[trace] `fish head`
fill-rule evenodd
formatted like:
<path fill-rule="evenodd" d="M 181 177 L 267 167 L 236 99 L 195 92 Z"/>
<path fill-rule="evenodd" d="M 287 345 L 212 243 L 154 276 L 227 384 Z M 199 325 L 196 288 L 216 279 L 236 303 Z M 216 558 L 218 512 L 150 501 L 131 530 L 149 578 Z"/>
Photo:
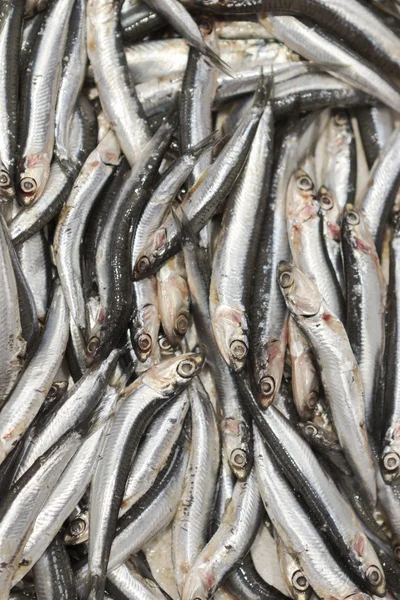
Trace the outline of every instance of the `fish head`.
<path fill-rule="evenodd" d="M 362 211 L 355 209 L 352 204 L 348 204 L 343 208 L 342 223 L 342 232 L 343 238 L 357 250 L 366 254 L 376 255 L 376 250 L 373 238 L 371 234 L 367 223 Z"/>
<path fill-rule="evenodd" d="M 240 372 L 244 367 L 249 350 L 248 327 L 247 319 L 244 311 L 225 305 L 219 305 L 212 316 L 212 325 L 215 338 L 222 356 L 230 368 L 236 372 Z"/>
<path fill-rule="evenodd" d="M 359 563 L 359 573 L 365 583 L 366 588 L 371 595 L 375 596 L 384 597 L 386 593 L 386 584 L 385 575 L 379 559 L 375 551 L 367 537 L 363 531 L 359 531 L 349 546 L 349 552 L 353 559 Z"/>
<path fill-rule="evenodd" d="M 298 224 L 305 222 L 318 214 L 318 204 L 316 201 L 316 193 L 313 181 L 304 169 L 297 169 L 293 174 L 289 181 L 287 193 L 287 215 L 289 223 Z"/>
<path fill-rule="evenodd" d="M 167 233 L 165 228 L 161 228 L 153 234 L 150 242 L 139 253 L 133 269 L 133 280 L 140 280 L 155 272 L 162 263 L 166 254 L 168 247 Z"/>
<path fill-rule="evenodd" d="M 391 484 L 397 480 L 400 476 L 400 454 L 396 451 L 397 449 L 393 448 L 389 445 L 385 447 L 385 448 L 382 454 L 381 461 L 381 470 L 382 476 L 386 484 Z"/>
<path fill-rule="evenodd" d="M 200 371 L 204 363 L 205 355 L 198 353 L 186 353 L 163 360 L 161 363 L 154 366 L 145 372 L 140 378 L 143 383 L 162 395 L 168 396 L 177 392 L 187 386 L 190 382 Z"/>
<path fill-rule="evenodd" d="M 8 202 L 14 198 L 15 198 L 15 191 L 14 186 L 13 179 L 11 174 L 4 164 L 0 161 L 0 203 L 2 204 Z"/>
<path fill-rule="evenodd" d="M 138 358 L 141 362 L 145 362 L 151 355 L 158 355 L 158 347 L 157 340 L 160 324 L 160 319 L 157 307 L 151 303 L 139 308 L 136 314 L 132 329 L 134 333 L 131 337 L 135 353 Z"/>
<path fill-rule="evenodd" d="M 38 154 L 24 158 L 18 171 L 18 201 L 24 206 L 30 206 L 40 197 L 43 192 L 50 173 L 50 160 L 47 154 Z"/>
<path fill-rule="evenodd" d="M 189 308 L 190 298 L 187 280 L 176 271 L 170 273 L 165 281 L 162 277 L 162 272 L 165 266 L 169 270 L 169 263 L 174 266 L 177 255 L 163 265 L 157 275 L 158 289 L 158 301 L 161 320 L 164 332 L 171 345 L 175 347 L 180 344 L 188 329 L 190 315 Z"/>
<path fill-rule="evenodd" d="M 293 316 L 302 317 L 308 317 L 315 316 L 320 310 L 322 303 L 322 297 L 315 283 L 310 279 L 299 269 L 293 265 L 285 261 L 280 261 L 278 268 L 278 282 L 288 307 Z"/>
<path fill-rule="evenodd" d="M 245 480 L 249 474 L 252 466 L 252 439 L 248 423 L 243 419 L 231 417 L 232 418 L 220 418 L 220 429 L 222 434 L 222 438 L 227 457 L 232 471 L 239 481 Z"/>
<path fill-rule="evenodd" d="M 323 185 L 318 191 L 317 196 L 320 214 L 321 214 L 328 224 L 330 236 L 335 240 L 340 241 L 340 221 L 341 209 L 334 195 L 328 188 Z"/>

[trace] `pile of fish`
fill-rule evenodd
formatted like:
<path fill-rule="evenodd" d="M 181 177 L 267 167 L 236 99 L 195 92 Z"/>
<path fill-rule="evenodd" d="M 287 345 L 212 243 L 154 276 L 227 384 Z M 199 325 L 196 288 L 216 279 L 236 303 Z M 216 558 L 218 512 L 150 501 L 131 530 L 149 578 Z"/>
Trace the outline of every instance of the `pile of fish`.
<path fill-rule="evenodd" d="M 400 0 L 0 0 L 0 600 L 207 600 L 347 600 L 400 599 Z"/>

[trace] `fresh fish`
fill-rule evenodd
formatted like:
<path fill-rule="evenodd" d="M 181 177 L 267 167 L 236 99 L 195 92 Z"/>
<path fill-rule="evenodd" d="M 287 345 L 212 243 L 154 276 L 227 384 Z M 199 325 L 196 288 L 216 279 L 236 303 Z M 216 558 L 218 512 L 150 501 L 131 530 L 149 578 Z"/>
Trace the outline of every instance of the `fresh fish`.
<path fill-rule="evenodd" d="M 119 0 L 90 0 L 87 4 L 87 44 L 88 56 L 93 69 L 95 79 L 104 112 L 108 121 L 112 124 L 121 148 L 131 167 L 136 164 L 140 156 L 141 151 L 150 138 L 150 131 L 144 114 L 134 88 L 130 82 L 129 73 L 120 33 L 118 16 L 119 10 Z"/>
<path fill-rule="evenodd" d="M 42 195 L 50 173 L 50 165 L 53 153 L 54 143 L 54 125 L 57 96 L 61 74 L 61 65 L 67 38 L 68 23 L 75 0 L 57 0 L 50 5 L 45 14 L 44 20 L 36 40 L 29 61 L 29 67 L 24 75 L 22 87 L 21 110 L 19 140 L 21 147 L 21 152 L 18 170 L 18 199 L 23 206 L 30 206 Z"/>
<path fill-rule="evenodd" d="M 308 600 L 312 595 L 312 589 L 306 577 L 300 567 L 298 559 L 289 553 L 288 549 L 283 542 L 276 530 L 274 530 L 274 538 L 276 541 L 276 546 L 279 563 L 288 594 L 296 600 Z"/>
<path fill-rule="evenodd" d="M 398 189 L 400 178 L 400 128 L 396 127 L 377 158 L 370 172 L 368 180 L 360 195 L 357 199 L 356 208 L 360 208 L 365 218 L 375 244 L 378 255 L 381 255 L 384 234 L 388 218 Z"/>
<path fill-rule="evenodd" d="M 185 267 L 184 260 L 181 252 L 166 261 L 157 273 L 157 290 L 158 304 L 162 328 L 172 346 L 178 346 L 187 331 L 189 325 L 190 309 L 190 299 Z"/>
<path fill-rule="evenodd" d="M 71 15 L 68 30 L 68 35 L 63 59 L 61 79 L 58 94 L 55 115 L 55 150 L 58 156 L 62 160 L 68 160 L 70 153 L 70 129 L 75 107 L 77 103 L 79 94 L 83 85 L 87 63 L 86 38 L 86 4 L 84 0 L 76 0 Z"/>
<path fill-rule="evenodd" d="M 70 145 L 73 149 L 74 166 L 71 171 L 64 166 L 55 158 L 51 165 L 49 178 L 42 196 L 27 210 L 21 210 L 13 218 L 9 226 L 10 234 L 14 244 L 21 244 L 39 231 L 57 215 L 69 195 L 73 185 L 75 176 L 90 153 L 96 145 L 96 131 L 97 127 L 94 113 L 90 103 L 81 96 L 79 104 L 73 118 L 70 135 Z"/>
<path fill-rule="evenodd" d="M 343 599 L 361 592 L 330 554 L 326 546 L 299 503 L 289 485 L 281 474 L 266 450 L 259 432 L 255 429 L 254 433 L 255 443 L 255 467 L 261 495 L 268 513 L 283 542 L 288 549 L 299 561 L 301 569 L 310 585 L 320 598 L 330 596 Z M 385 584 L 383 574 L 379 592 L 385 591 Z M 290 519 L 295 519 L 295 527 L 290 523 Z"/>
<path fill-rule="evenodd" d="M 193 318 L 199 338 L 200 344 L 204 349 L 212 368 L 212 372 L 218 399 L 217 412 L 224 450 L 229 461 L 232 470 L 239 480 L 245 479 L 250 471 L 252 462 L 251 449 L 251 435 L 247 416 L 241 404 L 239 394 L 231 371 L 220 354 L 211 328 L 209 302 L 209 263 L 184 213 L 181 212 L 183 222 L 174 214 L 177 227 L 181 229 L 181 236 L 183 253 L 187 270 L 189 290 L 191 297 Z"/>
<path fill-rule="evenodd" d="M 350 568 L 353 580 L 359 582 L 359 587 L 365 587 L 375 595 L 384 577 L 384 573 L 377 557 L 361 525 L 350 507 L 337 489 L 333 481 L 324 470 L 306 442 L 301 437 L 294 427 L 273 405 L 263 412 L 259 408 L 249 383 L 244 374 L 236 376 L 242 394 L 268 449 L 275 458 L 297 492 L 301 495 L 308 506 L 310 516 L 328 543 L 335 549 L 343 564 Z"/>
<path fill-rule="evenodd" d="M 357 173 L 357 157 L 355 137 L 349 113 L 341 108 L 332 111 L 329 121 L 316 146 L 315 154 L 317 177 L 317 184 L 320 190 L 322 186 L 326 187 L 332 194 L 341 211 L 347 203 L 353 204 L 355 200 Z M 369 108 L 360 109 L 360 112 Z"/>
<path fill-rule="evenodd" d="M 235 371 L 243 368 L 249 351 L 249 327 L 248 314 L 253 271 L 262 222 L 266 204 L 271 173 L 273 138 L 273 113 L 269 97 L 271 92 L 272 80 L 266 80 L 265 85 L 266 105 L 258 125 L 245 166 L 225 208 L 220 232 L 214 257 L 210 290 L 210 310 L 214 335 L 220 351 L 229 366 Z M 243 240 L 238 245 L 238 239 Z"/>
<path fill-rule="evenodd" d="M 44 331 L 36 351 L 13 390 L 6 404 L 0 412 L 0 464 L 17 443 L 34 419 L 45 399 L 63 358 L 68 339 L 69 328 L 68 323 L 68 310 L 60 284 L 56 283 L 54 287 L 53 298 L 48 313 Z"/>
<path fill-rule="evenodd" d="M 121 185 L 111 206 L 98 239 L 95 266 L 101 308 L 96 322 L 90 329 L 88 334 L 87 355 L 88 364 L 105 357 L 122 335 L 131 315 L 133 306 L 133 287 L 129 276 L 131 265 L 132 229 L 135 229 L 137 219 L 150 195 L 151 189 L 164 154 L 168 147 L 176 124 L 173 115 L 163 123 L 146 146 L 137 165 L 123 177 Z"/>
<path fill-rule="evenodd" d="M 172 530 L 172 554 L 175 579 L 179 591 L 182 592 L 187 575 L 197 558 L 208 542 L 210 522 L 214 506 L 216 485 L 220 458 L 219 435 L 216 415 L 208 394 L 198 378 L 192 382 L 188 389 L 190 400 L 191 422 L 192 429 L 191 452 L 182 495 L 174 519 Z"/>
<path fill-rule="evenodd" d="M 344 210 L 342 228 L 342 241 L 343 255 L 346 279 L 347 303 L 346 328 L 351 346 L 360 370 L 364 389 L 365 415 L 366 426 L 369 433 L 376 439 L 375 428 L 375 413 L 374 402 L 378 390 L 379 376 L 384 347 L 386 295 L 386 285 L 373 240 L 361 211 L 356 211 L 352 205 L 347 205 Z"/>
<path fill-rule="evenodd" d="M 319 207 L 316 196 L 316 191 L 311 177 L 302 169 L 297 169 L 289 181 L 287 193 L 287 215 L 288 237 L 294 264 L 315 282 L 317 288 L 330 310 L 343 322 L 344 316 L 344 300 L 340 286 L 332 266 L 327 260 L 320 229 Z"/>
<path fill-rule="evenodd" d="M 371 169 L 381 150 L 383 149 L 393 130 L 393 114 L 388 108 L 382 105 L 360 108 L 357 112 L 357 120 L 364 150 L 369 170 Z M 347 202 L 353 203 L 352 199 Z"/>
<path fill-rule="evenodd" d="M 394 110 L 399 110 L 400 104 L 400 94 L 390 81 L 374 71 L 370 64 L 351 52 L 333 38 L 326 34 L 324 30 L 309 26 L 294 17 L 288 16 L 277 16 L 269 15 L 259 21 L 276 38 L 282 41 L 301 56 L 314 62 L 324 64 L 325 69 L 329 72 L 329 64 L 333 65 L 333 73 L 336 77 L 373 96 Z"/>
<path fill-rule="evenodd" d="M 165 22 L 162 16 L 148 8 L 146 5 L 140 2 L 125 0 L 122 5 L 120 16 L 123 41 L 137 41 L 142 39 L 143 37 L 165 25 Z"/>
<path fill-rule="evenodd" d="M 0 53 L 1 59 L 0 74 L 0 124 L 0 201 L 6 202 L 14 196 L 14 185 L 13 181 L 15 172 L 16 160 L 18 116 L 19 55 L 19 50 L 22 39 L 21 35 L 24 10 L 24 2 L 13 2 L 13 0 L 6 0 L 2 3 L 0 15 Z"/>
<path fill-rule="evenodd" d="M 90 583 L 90 593 L 93 598 L 101 598 L 104 590 L 107 567 L 110 555 L 113 534 L 116 528 L 119 509 L 123 498 L 124 489 L 129 472 L 129 462 L 122 460 L 125 455 L 134 457 L 137 450 L 141 435 L 155 413 L 169 400 L 185 387 L 198 372 L 203 364 L 204 358 L 201 354 L 187 354 L 171 358 L 147 371 L 124 391 L 125 399 L 118 411 L 107 440 L 104 452 L 107 458 L 99 463 L 94 476 L 91 489 L 90 522 L 91 537 L 89 547 Z"/>
<path fill-rule="evenodd" d="M 398 220 L 391 244 L 390 277 L 388 292 L 387 321 L 386 334 L 387 334 L 385 354 L 386 365 L 386 373 L 384 395 L 384 411 L 381 454 L 381 466 L 382 476 L 387 484 L 397 480 L 400 475 L 400 448 L 398 435 L 400 418 L 398 386 L 398 328 L 397 324 L 398 314 L 398 287 L 399 251 L 400 233 Z"/>
<path fill-rule="evenodd" d="M 150 488 L 158 475 L 164 467 L 171 452 L 180 435 L 189 407 L 189 395 L 184 391 L 179 397 L 158 414 L 147 430 L 132 464 L 125 488 L 123 501 L 119 513 L 120 517 L 136 503 Z"/>
<path fill-rule="evenodd" d="M 247 553 L 256 535 L 262 514 L 262 505 L 256 481 L 254 469 L 252 469 L 246 481 L 236 483 L 232 498 L 227 504 L 222 520 L 216 532 L 202 551 L 198 556 L 186 577 L 185 583 L 182 594 L 182 600 L 205 600 L 212 597 L 222 579 Z"/>
<path fill-rule="evenodd" d="M 73 573 L 68 554 L 65 548 L 62 536 L 57 536 L 44 553 L 35 566 L 33 570 L 33 575 L 37 600 L 51 600 L 56 597 L 65 600 L 76 600 L 77 598 Z"/>
<path fill-rule="evenodd" d="M 140 597 L 143 600 L 164 600 L 166 597 L 155 583 L 155 582 L 142 576 L 138 570 L 137 571 L 129 561 L 109 573 L 107 577 L 106 588 L 111 594 L 116 594 L 116 597 L 123 597 L 128 600 L 135 600 Z"/>
<path fill-rule="evenodd" d="M 56 263 L 66 300 L 72 317 L 82 330 L 86 329 L 85 301 L 83 291 L 80 254 L 81 241 L 84 233 L 89 214 L 97 198 L 119 161 L 120 157 L 120 150 L 114 132 L 110 131 L 102 140 L 95 150 L 90 154 L 83 166 L 59 217 L 53 243 Z"/>
<path fill-rule="evenodd" d="M 12 486 L 0 505 L 1 525 L 1 539 L 7 541 L 2 550 L 2 565 L 0 573 L 0 597 L 6 598 L 10 590 L 13 575 L 23 551 L 24 546 L 29 536 L 32 525 L 41 508 L 46 501 L 61 474 L 81 443 L 83 434 L 82 428 L 67 433 L 38 460 L 32 466 L 21 480 Z"/>
<path fill-rule="evenodd" d="M 242 121 L 236 132 L 207 171 L 204 177 L 195 188 L 189 191 L 182 203 L 182 207 L 190 221 L 195 233 L 199 232 L 206 224 L 230 192 L 242 168 L 256 131 L 263 109 L 263 104 L 265 99 L 263 79 L 261 81 L 259 89 L 255 96 L 254 103 Z M 135 262 L 134 279 L 140 279 L 156 271 L 163 262 L 178 251 L 179 245 L 179 238 L 175 223 L 172 215 L 168 215 L 151 239 L 139 253 L 141 257 Z"/>
<path fill-rule="evenodd" d="M 325 394 L 329 403 L 340 444 L 353 471 L 363 483 L 365 492 L 372 507 L 376 505 L 376 487 L 375 468 L 366 430 L 364 394 L 360 369 L 357 364 L 343 325 L 335 315 L 330 312 L 325 301 L 314 283 L 296 267 L 286 262 L 280 262 L 278 276 L 280 286 L 288 307 L 302 331 L 310 341 L 320 367 L 321 378 Z"/>

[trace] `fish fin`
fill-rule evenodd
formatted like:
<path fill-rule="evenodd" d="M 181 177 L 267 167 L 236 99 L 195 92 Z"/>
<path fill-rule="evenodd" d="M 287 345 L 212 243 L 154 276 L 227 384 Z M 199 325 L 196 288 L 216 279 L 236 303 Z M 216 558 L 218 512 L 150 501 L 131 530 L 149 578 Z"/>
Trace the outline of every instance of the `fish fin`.
<path fill-rule="evenodd" d="M 204 53 L 205 56 L 212 64 L 214 66 L 227 75 L 235 79 L 235 74 L 233 70 L 226 62 L 222 60 L 214 50 L 208 46 L 205 46 Z"/>
<path fill-rule="evenodd" d="M 217 130 L 205 138 L 195 145 L 190 148 L 186 153 L 192 155 L 196 158 L 199 158 L 204 153 L 208 151 L 218 144 L 222 139 L 221 133 Z"/>

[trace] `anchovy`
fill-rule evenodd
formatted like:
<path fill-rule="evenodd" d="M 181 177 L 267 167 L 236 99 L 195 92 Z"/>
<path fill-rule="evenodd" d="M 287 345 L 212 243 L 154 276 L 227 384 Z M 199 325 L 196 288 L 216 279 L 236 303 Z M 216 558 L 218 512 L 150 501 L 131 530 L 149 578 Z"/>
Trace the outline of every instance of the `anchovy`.
<path fill-rule="evenodd" d="M 217 160 L 212 164 L 200 182 L 194 189 L 189 191 L 182 203 L 182 207 L 190 221 L 195 233 L 199 232 L 206 224 L 229 193 L 242 168 L 256 131 L 263 109 L 264 100 L 263 81 L 261 81 L 252 106 L 235 133 L 218 156 Z M 148 245 L 140 251 L 140 258 L 135 262 L 134 279 L 140 279 L 156 271 L 163 262 L 178 251 L 179 245 L 178 233 L 172 215 L 168 215 Z"/>
<path fill-rule="evenodd" d="M 371 169 L 381 150 L 383 149 L 393 130 L 393 115 L 387 107 L 380 105 L 368 107 L 360 108 L 357 112 L 357 120 L 364 150 L 367 162 L 368 168 Z M 350 199 L 348 202 L 353 203 Z"/>
<path fill-rule="evenodd" d="M 11 0 L 7 0 L 2 3 L 0 17 L 0 49 L 1 63 L 0 70 L 1 74 L 0 85 L 0 166 L 0 202 L 8 201 L 15 195 L 13 182 L 16 164 L 17 133 L 18 119 L 19 52 L 24 11 L 24 2 L 15 2 Z"/>
<path fill-rule="evenodd" d="M 83 83 L 85 75 L 87 63 L 86 36 L 86 3 L 82 0 L 75 0 L 75 4 L 71 14 L 62 68 L 60 87 L 58 93 L 55 115 L 55 150 L 58 156 L 62 160 L 68 160 L 70 153 L 70 128 L 74 112 Z"/>
<path fill-rule="evenodd" d="M 347 298 L 347 306 L 346 329 L 348 333 L 350 343 L 359 367 L 364 387 L 364 394 L 366 426 L 369 433 L 375 434 L 375 416 L 374 403 L 378 388 L 379 376 L 384 346 L 386 297 L 386 285 L 373 240 L 361 211 L 356 211 L 352 205 L 347 205 L 344 210 L 342 229 L 342 246 L 346 278 Z"/>
<path fill-rule="evenodd" d="M 400 128 L 396 127 L 376 160 L 372 168 L 365 186 L 357 200 L 356 207 L 361 209 L 371 233 L 379 256 L 382 252 L 383 239 L 387 220 L 397 192 L 400 179 L 400 161 L 399 157 L 400 139 Z"/>
<path fill-rule="evenodd" d="M 15 247 L 19 262 L 20 267 L 32 294 L 35 305 L 37 316 L 41 324 L 44 324 L 49 304 L 52 284 L 51 271 L 51 265 L 48 244 L 43 232 L 38 232 L 21 244 Z"/>
<path fill-rule="evenodd" d="M 321 378 L 325 393 L 329 403 L 339 440 L 350 466 L 364 484 L 366 494 L 372 507 L 376 505 L 376 488 L 375 467 L 366 431 L 364 394 L 360 370 L 353 353 L 344 327 L 336 316 L 330 312 L 328 306 L 314 283 L 296 267 L 285 262 L 280 262 L 278 273 L 279 283 L 288 307 L 302 331 L 308 338 L 312 346 L 321 370 Z M 348 436 L 348 431 L 352 431 L 352 435 Z"/>
<path fill-rule="evenodd" d="M 273 112 L 269 99 L 272 83 L 269 79 L 265 84 L 266 106 L 259 122 L 245 166 L 225 209 L 220 232 L 214 257 L 210 289 L 210 307 L 213 330 L 220 351 L 229 366 L 235 371 L 243 368 L 249 351 L 249 322 L 248 315 L 253 268 L 265 210 L 271 173 L 273 138 Z"/>
<path fill-rule="evenodd" d="M 87 7 L 87 39 L 89 60 L 93 68 L 96 83 L 107 120 L 112 124 L 122 150 L 132 168 L 139 159 L 141 151 L 150 138 L 150 131 L 144 114 L 134 88 L 130 83 L 128 68 L 120 34 L 118 20 L 119 0 L 89 0 Z"/>
<path fill-rule="evenodd" d="M 181 229 L 181 237 L 183 253 L 187 270 L 189 290 L 191 297 L 193 318 L 195 323 L 201 346 L 205 347 L 205 352 L 211 362 L 213 379 L 215 384 L 218 401 L 217 411 L 224 449 L 233 473 L 241 480 L 246 478 L 251 468 L 252 463 L 251 448 L 251 436 L 247 416 L 243 409 L 235 382 L 231 371 L 220 354 L 212 330 L 210 321 L 209 294 L 209 263 L 183 211 L 182 214 L 182 223 L 174 212 L 177 227 Z"/>
<path fill-rule="evenodd" d="M 72 317 L 81 329 L 85 331 L 86 325 L 85 302 L 83 291 L 80 256 L 81 239 L 84 233 L 88 217 L 95 201 L 118 163 L 120 158 L 120 149 L 114 133 L 110 131 L 102 140 L 95 150 L 90 154 L 83 166 L 59 217 L 53 243 L 56 263 L 65 296 Z"/>
<path fill-rule="evenodd" d="M 34 45 L 29 61 L 29 66 L 23 78 L 22 95 L 22 115 L 20 119 L 20 131 L 19 136 L 21 148 L 21 153 L 18 171 L 18 198 L 23 206 L 29 206 L 42 195 L 50 173 L 50 165 L 53 153 L 54 143 L 54 124 L 57 95 L 61 74 L 61 65 L 66 43 L 68 24 L 75 0 L 58 0 L 51 4 L 45 14 L 44 20 Z"/>
<path fill-rule="evenodd" d="M 66 600 L 75 600 L 77 598 L 73 573 L 69 557 L 63 542 L 62 536 L 57 536 L 36 564 L 33 570 L 33 575 L 37 600 L 51 600 L 56 597 L 62 598 Z"/>
<path fill-rule="evenodd" d="M 332 194 L 328 188 L 323 185 L 320 188 L 317 195 L 319 206 L 320 217 L 322 222 L 322 233 L 324 246 L 326 254 L 334 271 L 343 294 L 346 292 L 346 287 L 341 247 L 341 232 L 340 228 L 341 218 L 341 207 L 338 202 L 336 197 Z"/>
<path fill-rule="evenodd" d="M 178 253 L 163 264 L 156 276 L 157 282 L 157 289 L 158 305 L 161 323 L 163 330 L 172 346 L 178 346 L 187 331 L 189 325 L 190 309 L 190 298 L 184 261 L 182 253 Z"/>
<path fill-rule="evenodd" d="M 68 339 L 68 309 L 59 283 L 55 283 L 53 298 L 48 313 L 44 332 L 35 353 L 11 394 L 6 404 L 0 412 L 0 461 L 1 463 L 17 443 L 34 419 L 45 399 L 60 365 L 63 357 Z"/>
<path fill-rule="evenodd" d="M 354 203 L 356 190 L 357 168 L 357 158 L 355 137 L 350 117 L 347 111 L 340 109 L 332 111 L 330 119 L 317 144 L 315 156 L 317 173 L 318 186 L 325 186 L 333 195 L 341 210 L 348 203 Z"/>
<path fill-rule="evenodd" d="M 125 399 L 118 411 L 108 437 L 104 451 L 107 459 L 99 463 L 91 487 L 90 525 L 91 535 L 89 549 L 90 581 L 89 587 L 93 597 L 101 598 L 104 591 L 107 567 L 110 555 L 113 534 L 116 528 L 119 509 L 122 501 L 124 488 L 129 472 L 129 463 L 121 459 L 127 455 L 134 457 L 143 431 L 155 413 L 169 400 L 188 384 L 201 368 L 205 357 L 199 354 L 186 354 L 169 359 L 147 371 L 125 391 Z M 165 387 L 165 380 L 169 381 Z"/>
<path fill-rule="evenodd" d="M 188 391 L 190 402 L 192 431 L 191 450 L 183 491 L 174 519 L 172 529 L 172 555 L 175 579 L 179 591 L 182 592 L 187 575 L 193 564 L 208 542 L 208 532 L 215 499 L 215 488 L 217 480 L 220 454 L 219 441 L 219 434 L 216 415 L 208 394 L 198 378 L 190 384 Z"/>
<path fill-rule="evenodd" d="M 182 600 L 191 600 L 195 598 L 202 600 L 212 597 L 222 579 L 248 551 L 254 539 L 258 529 L 262 513 L 262 506 L 253 467 L 246 482 L 237 482 L 231 500 L 227 503 L 225 511 L 218 529 L 195 561 L 186 578 L 182 594 Z"/>
<path fill-rule="evenodd" d="M 116 593 L 119 598 L 122 593 L 127 600 L 134 600 L 139 597 L 143 600 L 165 600 L 166 596 L 155 583 L 155 582 L 142 576 L 138 570 L 137 571 L 129 561 L 109 573 L 107 577 L 106 590 L 112 594 Z"/>

